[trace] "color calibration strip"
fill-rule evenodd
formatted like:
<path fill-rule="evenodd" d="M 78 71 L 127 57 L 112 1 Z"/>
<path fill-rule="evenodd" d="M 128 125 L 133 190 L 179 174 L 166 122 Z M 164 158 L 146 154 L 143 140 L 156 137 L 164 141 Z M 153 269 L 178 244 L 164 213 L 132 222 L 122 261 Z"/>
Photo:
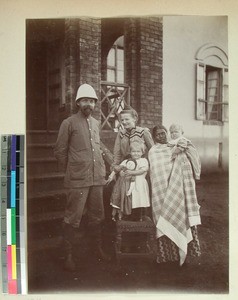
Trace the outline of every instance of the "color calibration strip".
<path fill-rule="evenodd" d="M 2 292 L 10 294 L 26 294 L 26 262 L 25 235 L 24 212 L 24 135 L 2 135 L 1 138 L 1 253 L 2 275 Z"/>

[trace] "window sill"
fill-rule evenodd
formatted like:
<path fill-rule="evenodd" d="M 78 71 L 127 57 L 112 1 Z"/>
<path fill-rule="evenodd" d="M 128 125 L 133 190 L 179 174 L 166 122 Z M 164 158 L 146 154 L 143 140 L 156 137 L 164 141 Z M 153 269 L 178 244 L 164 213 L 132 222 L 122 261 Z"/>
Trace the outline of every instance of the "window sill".
<path fill-rule="evenodd" d="M 213 125 L 218 126 L 223 126 L 224 122 L 215 120 L 204 120 L 203 123 L 203 125 L 210 125 L 215 126 Z"/>

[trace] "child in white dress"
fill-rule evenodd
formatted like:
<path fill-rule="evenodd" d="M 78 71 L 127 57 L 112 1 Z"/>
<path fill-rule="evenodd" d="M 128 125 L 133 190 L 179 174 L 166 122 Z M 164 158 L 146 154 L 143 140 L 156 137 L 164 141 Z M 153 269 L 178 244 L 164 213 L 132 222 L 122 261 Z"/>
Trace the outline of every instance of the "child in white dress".
<path fill-rule="evenodd" d="M 177 124 L 172 124 L 169 129 L 171 139 L 168 143 L 168 147 L 169 146 L 174 147 L 172 155 L 172 159 L 175 159 L 176 155 L 186 150 L 187 149 L 189 140 L 184 137 L 183 134 L 184 133 L 183 130 L 182 126 Z M 177 146 L 175 147 L 174 146 Z"/>
<path fill-rule="evenodd" d="M 172 157 L 171 155 L 172 160 L 176 159 L 177 155 L 178 155 L 183 152 L 184 152 L 190 161 L 191 164 L 193 169 L 194 174 L 194 178 L 198 180 L 200 179 L 201 168 L 201 164 L 199 156 L 197 151 L 195 147 L 191 141 L 182 135 L 184 134 L 182 126 L 177 124 L 172 124 L 169 129 L 171 140 L 166 144 L 170 147 L 172 147 Z"/>
<path fill-rule="evenodd" d="M 144 212 L 144 208 L 150 207 L 149 189 L 148 184 L 145 178 L 149 168 L 148 160 L 142 157 L 145 148 L 143 143 L 133 142 L 130 146 L 130 154 L 131 158 L 123 161 L 120 165 L 119 176 L 116 182 L 112 192 L 110 204 L 111 204 L 113 208 L 112 213 L 112 219 L 114 220 L 117 213 L 119 220 L 125 215 L 131 215 L 133 209 L 141 208 L 140 219 L 142 221 Z M 107 183 L 111 182 L 116 174 L 114 170 L 109 176 Z"/>

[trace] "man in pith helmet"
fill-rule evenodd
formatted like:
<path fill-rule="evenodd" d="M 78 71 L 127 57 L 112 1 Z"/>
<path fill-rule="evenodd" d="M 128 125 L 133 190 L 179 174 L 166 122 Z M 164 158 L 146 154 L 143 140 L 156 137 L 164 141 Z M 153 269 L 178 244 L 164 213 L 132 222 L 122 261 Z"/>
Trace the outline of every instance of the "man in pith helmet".
<path fill-rule="evenodd" d="M 101 225 L 104 218 L 103 191 L 103 186 L 105 183 L 105 167 L 100 148 L 99 122 L 91 115 L 98 100 L 96 93 L 92 86 L 83 83 L 78 89 L 75 101 L 79 111 L 63 121 L 60 127 L 54 151 L 55 156 L 65 173 L 64 185 L 67 189 L 67 201 L 63 223 L 63 232 L 66 255 L 65 264 L 65 268 L 70 271 L 74 271 L 76 267 L 73 257 L 73 245 L 75 237 L 75 230 L 79 227 L 84 212 L 87 211 L 88 223 L 88 227 L 92 243 L 96 254 L 100 259 L 109 260 L 109 257 L 102 251 L 102 240 Z"/>

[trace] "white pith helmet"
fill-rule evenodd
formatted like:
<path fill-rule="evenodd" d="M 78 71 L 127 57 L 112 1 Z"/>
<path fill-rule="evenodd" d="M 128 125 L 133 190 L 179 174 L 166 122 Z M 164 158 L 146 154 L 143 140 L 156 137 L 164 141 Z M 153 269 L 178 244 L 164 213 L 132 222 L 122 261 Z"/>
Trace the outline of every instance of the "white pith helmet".
<path fill-rule="evenodd" d="M 98 99 L 98 98 L 94 89 L 91 85 L 84 83 L 86 84 L 82 84 L 78 89 L 75 101 L 76 101 L 82 98 L 90 98 L 95 99 L 96 102 Z"/>

